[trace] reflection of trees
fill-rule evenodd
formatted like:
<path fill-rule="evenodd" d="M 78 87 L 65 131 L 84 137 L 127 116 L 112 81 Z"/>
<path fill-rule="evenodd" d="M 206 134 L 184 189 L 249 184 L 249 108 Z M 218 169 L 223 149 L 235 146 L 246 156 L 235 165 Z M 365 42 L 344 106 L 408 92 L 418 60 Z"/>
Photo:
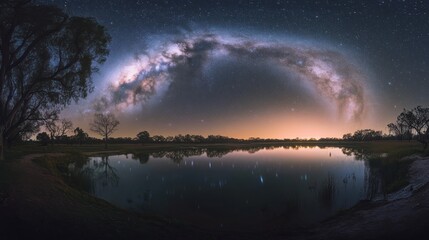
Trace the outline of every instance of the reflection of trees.
<path fill-rule="evenodd" d="M 383 178 L 381 174 L 380 168 L 371 163 L 377 155 L 373 153 L 371 154 L 364 151 L 364 149 L 360 148 L 343 147 L 342 150 L 343 154 L 350 156 L 354 156 L 356 160 L 365 160 L 368 167 L 365 173 L 365 186 L 364 186 L 366 194 L 366 199 L 372 199 L 377 196 L 381 192 L 386 192 L 382 187 L 381 182 Z"/>
<path fill-rule="evenodd" d="M 363 160 L 367 159 L 368 153 L 365 152 L 364 149 L 360 149 L 348 147 L 344 147 L 341 149 L 343 153 L 344 154 L 348 156 L 355 156 L 355 159 L 358 160 Z"/>
<path fill-rule="evenodd" d="M 212 158 L 216 157 L 220 158 L 234 151 L 233 149 L 206 149 L 206 153 L 207 157 Z"/>
<path fill-rule="evenodd" d="M 202 155 L 205 151 L 205 149 L 198 148 L 194 148 L 192 149 L 183 149 L 166 152 L 165 157 L 169 158 L 170 159 L 174 162 L 176 163 L 180 163 L 185 157 L 198 156 Z"/>
<path fill-rule="evenodd" d="M 252 148 L 246 149 L 244 150 L 251 154 L 253 154 L 261 150 L 262 149 L 264 148 L 258 147 L 254 147 Z"/>
<path fill-rule="evenodd" d="M 407 164 L 406 161 L 401 161 L 397 159 L 393 158 L 386 158 L 387 154 L 383 153 L 371 152 L 361 148 L 355 148 L 343 147 L 342 152 L 346 155 L 350 156 L 354 155 L 356 160 L 365 160 L 365 163 L 368 168 L 365 179 L 365 189 L 368 199 L 371 199 L 381 194 L 385 197 L 387 196 L 387 193 L 395 190 L 400 186 L 401 178 L 407 174 L 408 169 L 405 165 Z"/>
<path fill-rule="evenodd" d="M 143 153 L 133 154 L 133 159 L 138 159 L 141 163 L 145 163 L 149 160 L 149 156 L 151 156 L 155 158 L 168 158 L 172 160 L 176 163 L 180 163 L 184 158 L 194 156 L 199 156 L 203 154 L 206 150 L 207 149 L 201 148 L 193 148 L 191 149 L 180 149 L 168 151 L 163 150 L 165 151 L 147 152 Z"/>
<path fill-rule="evenodd" d="M 380 192 L 383 192 L 383 195 L 386 196 L 385 192 L 382 188 L 382 178 L 380 175 L 380 170 L 377 168 L 372 168 L 370 167 L 366 173 L 367 174 L 368 174 L 366 179 L 365 180 L 366 199 L 372 199 L 376 197 Z"/>
<path fill-rule="evenodd" d="M 182 161 L 184 157 L 188 157 L 190 155 L 188 155 L 182 151 L 171 151 L 173 152 L 169 152 L 164 156 L 166 157 L 173 161 L 173 162 L 178 164 Z"/>
<path fill-rule="evenodd" d="M 76 188 L 89 192 L 94 192 L 94 177 L 93 179 L 94 172 L 92 168 L 84 167 L 89 163 L 89 158 L 87 157 L 78 156 L 73 158 L 66 162 L 67 167 L 59 171 L 63 172 L 66 177 L 67 183 Z"/>
<path fill-rule="evenodd" d="M 108 156 L 102 156 L 100 161 L 94 161 L 94 169 L 96 177 L 96 178 L 101 180 L 103 186 L 108 186 L 109 184 L 116 185 L 117 185 L 119 181 L 119 177 L 117 173 L 115 168 L 110 165 Z"/>
<path fill-rule="evenodd" d="M 330 174 L 328 174 L 328 176 L 322 183 L 321 187 L 318 192 L 318 197 L 320 202 L 324 207 L 331 208 L 333 204 L 335 197 L 336 190 L 335 177 Z"/>
<path fill-rule="evenodd" d="M 262 150 L 272 150 L 277 148 L 292 149 L 290 148 L 297 150 L 301 148 L 313 148 L 318 146 L 291 145 L 268 145 L 264 144 L 258 145 L 239 145 L 235 146 L 233 145 L 229 146 L 227 145 L 223 146 L 209 147 L 208 148 L 204 146 L 198 147 L 181 149 L 163 150 L 159 150 L 147 151 L 140 153 L 134 153 L 132 157 L 133 159 L 138 160 L 142 163 L 147 163 L 150 156 L 154 158 L 168 158 L 172 160 L 177 163 L 180 163 L 184 158 L 203 155 L 204 153 L 210 158 L 216 157 L 220 158 L 232 152 L 237 151 L 245 151 L 249 153 L 255 153 Z"/>
<path fill-rule="evenodd" d="M 139 160 L 140 163 L 143 164 L 147 163 L 149 160 L 149 155 L 150 157 L 149 153 L 146 153 L 142 152 L 144 153 L 132 154 L 132 159 L 137 160 Z"/>

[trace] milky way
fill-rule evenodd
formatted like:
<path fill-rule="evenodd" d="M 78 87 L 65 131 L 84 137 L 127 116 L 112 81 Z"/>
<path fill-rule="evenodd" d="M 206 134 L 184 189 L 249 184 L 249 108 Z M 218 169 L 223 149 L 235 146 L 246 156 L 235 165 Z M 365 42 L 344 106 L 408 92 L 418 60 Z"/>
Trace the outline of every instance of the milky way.
<path fill-rule="evenodd" d="M 109 57 L 98 73 L 93 75 L 95 91 L 85 100 L 66 108 L 61 114 L 86 130 L 95 110 L 113 111 L 122 123 L 115 136 L 134 136 L 138 131 L 147 130 L 152 134 L 174 135 L 180 133 L 207 134 L 221 134 L 236 137 L 273 137 L 277 138 L 314 137 L 340 137 L 344 134 L 365 128 L 387 131 L 386 124 L 393 121 L 404 108 L 409 109 L 429 102 L 428 31 L 429 1 L 330 1 L 326 0 L 318 1 L 208 1 L 190 0 L 176 1 L 96 0 L 34 0 L 39 3 L 56 5 L 72 16 L 81 16 L 94 18 L 107 29 L 112 38 Z"/>
<path fill-rule="evenodd" d="M 225 34 L 211 33 L 203 34 L 192 34 L 158 41 L 156 45 L 136 57 L 131 63 L 122 67 L 119 74 L 113 78 L 109 88 L 109 93 L 103 97 L 103 101 L 113 102 L 120 111 L 142 105 L 141 111 L 145 110 L 144 106 L 152 103 L 162 108 L 166 98 L 177 98 L 172 101 L 177 105 L 181 103 L 183 98 L 191 98 L 196 95 L 210 95 L 211 87 L 223 81 L 210 68 L 216 67 L 215 72 L 222 72 L 224 68 L 228 68 L 228 64 L 218 64 L 224 62 L 230 62 L 234 65 L 244 61 L 241 71 L 255 67 L 264 68 L 266 72 L 275 69 L 285 76 L 279 76 L 284 81 L 300 81 L 306 92 L 311 94 L 323 101 L 328 111 L 334 105 L 334 111 L 337 116 L 348 121 L 362 120 L 367 109 L 365 82 L 365 77 L 359 69 L 347 55 L 336 49 L 297 41 L 275 41 L 245 36 L 230 36 Z M 268 79 L 258 78 L 258 87 L 263 88 L 272 80 L 268 75 Z M 191 103 L 195 105 L 204 104 L 205 99 L 200 99 L 200 103 Z M 244 74 L 235 78 L 250 78 Z M 181 91 L 187 91 L 186 95 L 179 96 Z M 224 98 L 225 91 L 217 98 Z M 246 79 L 241 79 L 244 83 L 240 86 L 246 85 Z M 237 92 L 241 89 L 237 89 L 231 93 Z M 289 94 L 286 88 L 285 95 Z"/>

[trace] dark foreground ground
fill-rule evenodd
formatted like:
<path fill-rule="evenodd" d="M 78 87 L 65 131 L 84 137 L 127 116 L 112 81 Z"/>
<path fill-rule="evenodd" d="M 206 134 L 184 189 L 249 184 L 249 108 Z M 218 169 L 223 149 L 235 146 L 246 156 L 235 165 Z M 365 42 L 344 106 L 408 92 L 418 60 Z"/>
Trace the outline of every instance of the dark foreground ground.
<path fill-rule="evenodd" d="M 255 232 L 232 231 L 225 232 L 186 226 L 154 216 L 144 216 L 128 212 L 117 208 L 104 201 L 72 188 L 65 184 L 62 179 L 36 164 L 31 159 L 39 155 L 27 155 L 19 161 L 1 163 L 2 173 L 0 180 L 6 178 L 8 182 L 0 191 L 0 239 L 78 239 L 231 239 L 429 239 L 429 185 L 425 185 L 409 198 L 388 202 L 371 203 L 365 202 L 324 222 L 314 226 L 291 229 L 274 228 L 269 231 Z M 429 169 L 425 172 L 429 175 Z"/>

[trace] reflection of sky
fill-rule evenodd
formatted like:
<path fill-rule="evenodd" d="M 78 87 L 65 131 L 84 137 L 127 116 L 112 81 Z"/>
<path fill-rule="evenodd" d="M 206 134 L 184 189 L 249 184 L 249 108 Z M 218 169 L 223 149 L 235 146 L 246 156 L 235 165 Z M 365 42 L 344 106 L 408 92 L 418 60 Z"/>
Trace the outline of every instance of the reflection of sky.
<path fill-rule="evenodd" d="M 141 164 L 136 160 L 122 156 L 109 156 L 109 164 L 117 170 L 120 182 L 102 186 L 100 178 L 95 185 L 95 195 L 124 208 L 144 213 L 153 213 L 160 214 L 197 224 L 202 222 L 216 226 L 250 226 L 262 224 L 273 224 L 278 221 L 288 224 L 307 223 L 323 219 L 339 210 L 350 207 L 364 197 L 364 162 L 355 160 L 351 157 L 343 155 L 340 149 L 331 148 L 323 149 L 317 148 L 296 150 L 279 148 L 274 150 L 262 150 L 252 154 L 244 152 L 233 152 L 221 158 L 209 158 L 204 155 L 184 158 L 179 164 L 167 158 L 150 158 L 147 163 Z M 324 201 L 322 197 L 329 176 L 333 177 L 335 188 L 332 198 Z M 92 162 L 102 160 L 93 157 Z"/>

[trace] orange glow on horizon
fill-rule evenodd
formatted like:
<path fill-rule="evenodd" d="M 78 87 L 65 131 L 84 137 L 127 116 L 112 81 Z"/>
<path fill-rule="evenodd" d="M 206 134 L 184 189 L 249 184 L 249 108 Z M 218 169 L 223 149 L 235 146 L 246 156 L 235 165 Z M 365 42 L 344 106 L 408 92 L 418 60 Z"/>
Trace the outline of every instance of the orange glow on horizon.
<path fill-rule="evenodd" d="M 122 122 L 117 132 L 113 134 L 113 137 L 135 137 L 138 132 L 146 130 L 152 135 L 172 136 L 180 134 L 191 134 L 207 136 L 208 135 L 220 135 L 237 138 L 247 139 L 252 137 L 280 139 L 293 139 L 298 138 L 303 139 L 335 137 L 340 138 L 347 133 L 351 133 L 359 129 L 368 128 L 385 131 L 385 124 L 381 121 L 378 122 L 369 120 L 359 122 L 341 121 L 327 114 L 313 113 L 300 113 L 290 117 L 290 113 L 253 116 L 245 116 L 241 118 L 229 119 L 226 116 L 222 121 L 212 122 L 208 120 L 204 122 L 197 122 L 196 124 L 182 123 L 174 123 L 170 126 L 161 125 L 161 124 L 141 122 L 142 127 L 137 129 L 134 124 L 129 124 L 126 122 Z"/>

